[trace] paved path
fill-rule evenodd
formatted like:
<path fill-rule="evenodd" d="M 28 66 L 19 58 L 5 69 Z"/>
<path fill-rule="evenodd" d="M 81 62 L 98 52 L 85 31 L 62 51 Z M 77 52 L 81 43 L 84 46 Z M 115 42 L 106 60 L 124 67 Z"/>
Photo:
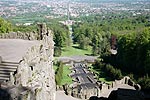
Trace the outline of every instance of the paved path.
<path fill-rule="evenodd" d="M 79 62 L 85 61 L 89 62 L 93 62 L 98 58 L 95 56 L 71 56 L 69 57 L 58 57 L 58 61 L 64 62 L 65 63 L 69 63 L 70 61 Z"/>
<path fill-rule="evenodd" d="M 19 39 L 0 39 L 0 56 L 2 57 L 3 61 L 12 62 L 19 62 L 25 54 L 26 53 L 28 48 L 29 48 L 37 43 L 37 41 L 35 42 L 36 41 L 31 41 Z"/>
<path fill-rule="evenodd" d="M 68 96 L 63 92 L 65 91 L 56 91 L 56 100 L 80 100 L 82 99 L 73 98 L 75 97 Z"/>

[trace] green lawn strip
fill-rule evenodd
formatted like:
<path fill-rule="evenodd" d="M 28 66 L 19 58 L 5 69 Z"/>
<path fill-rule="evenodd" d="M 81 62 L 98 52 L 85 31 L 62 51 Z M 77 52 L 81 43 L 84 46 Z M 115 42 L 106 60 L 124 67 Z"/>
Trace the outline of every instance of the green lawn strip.
<path fill-rule="evenodd" d="M 85 50 L 81 49 L 78 48 L 78 44 L 74 44 L 71 46 L 62 48 L 62 55 L 60 56 L 69 56 L 82 55 L 91 55 L 91 47 L 87 47 L 89 48 Z"/>
<path fill-rule="evenodd" d="M 71 72 L 70 68 L 69 70 L 70 66 L 64 66 L 63 69 L 63 73 L 62 78 L 61 85 L 69 84 L 69 85 L 73 83 L 71 76 L 70 78 L 69 75 Z"/>
<path fill-rule="evenodd" d="M 113 81 L 108 81 L 107 78 L 99 78 L 99 81 L 105 82 L 107 84 L 111 84 L 112 82 Z"/>

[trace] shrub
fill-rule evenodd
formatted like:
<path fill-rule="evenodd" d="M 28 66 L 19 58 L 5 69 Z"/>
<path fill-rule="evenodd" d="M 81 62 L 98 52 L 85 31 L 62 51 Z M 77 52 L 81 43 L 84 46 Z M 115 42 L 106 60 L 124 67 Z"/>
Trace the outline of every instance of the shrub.
<path fill-rule="evenodd" d="M 55 47 L 54 50 L 54 56 L 58 57 L 61 56 L 61 47 Z"/>
<path fill-rule="evenodd" d="M 55 75 L 55 80 L 57 85 L 60 85 L 62 80 L 63 70 L 63 64 L 60 62 L 58 62 L 58 68 Z"/>
<path fill-rule="evenodd" d="M 138 79 L 138 82 L 141 86 L 143 91 L 144 90 L 150 90 L 150 77 L 147 75 L 143 77 Z"/>
<path fill-rule="evenodd" d="M 122 78 L 122 74 L 120 69 L 116 69 L 112 66 L 109 64 L 107 64 L 105 68 L 105 73 L 106 71 L 107 75 L 113 79 L 121 79 Z"/>

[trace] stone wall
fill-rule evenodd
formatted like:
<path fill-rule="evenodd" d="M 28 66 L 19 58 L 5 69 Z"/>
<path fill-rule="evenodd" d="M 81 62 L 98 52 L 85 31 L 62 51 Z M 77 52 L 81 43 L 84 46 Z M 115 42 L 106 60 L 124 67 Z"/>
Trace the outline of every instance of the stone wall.
<path fill-rule="evenodd" d="M 45 36 L 43 40 L 39 41 L 41 42 L 35 46 L 34 46 L 28 50 L 28 51 L 21 62 L 17 70 L 17 74 L 14 76 L 16 76 L 15 80 L 15 84 L 18 86 L 20 85 L 24 87 L 30 87 L 33 91 L 31 92 L 33 92 L 35 96 L 35 100 L 55 100 L 55 80 L 52 60 L 53 60 L 53 44 L 54 46 L 52 39 L 51 39 L 47 36 Z M 27 98 L 30 98 L 30 94 L 32 94 L 27 92 L 23 95 L 27 96 Z M 27 99 L 22 99 L 25 100 Z"/>
<path fill-rule="evenodd" d="M 81 89 L 81 91 L 79 91 L 76 89 L 75 88 L 72 92 L 72 96 L 77 98 L 84 99 L 88 99 L 92 96 L 100 96 L 100 89 L 98 88 L 92 88 L 90 89 Z"/>
<path fill-rule="evenodd" d="M 13 32 L 2 34 L 0 34 L 0 38 L 3 39 L 17 39 L 32 40 L 42 40 L 44 35 L 49 35 L 47 34 L 52 33 L 51 30 L 50 30 L 47 28 L 45 23 L 42 24 L 40 23 L 37 24 L 38 27 L 37 32 L 23 32 L 25 33 L 21 32 L 17 31 L 19 32 Z"/>
<path fill-rule="evenodd" d="M 98 83 L 97 81 L 97 86 L 99 86 L 94 88 L 88 89 L 83 89 L 76 87 L 78 88 L 74 88 L 72 89 L 68 86 L 66 90 L 67 90 L 67 94 L 69 95 L 73 95 L 71 96 L 82 99 L 88 99 L 93 96 L 97 96 L 97 97 L 101 96 L 102 93 L 108 91 L 112 90 L 111 89 L 113 90 L 113 88 L 116 88 L 121 85 L 126 84 L 133 87 L 134 88 L 136 89 L 134 90 L 139 90 L 141 89 L 140 85 L 136 84 L 127 76 L 126 76 L 120 80 L 116 80 L 114 81 L 110 84 L 102 83 Z"/>
<path fill-rule="evenodd" d="M 20 32 L 12 32 L 10 33 L 2 34 L 0 35 L 0 39 L 17 39 L 30 40 L 41 40 L 42 39 L 42 35 L 41 35 L 37 32 L 38 33 L 34 32 L 25 33 L 27 32 L 24 33 Z M 50 33 L 50 30 L 47 31 Z"/>
<path fill-rule="evenodd" d="M 24 55 L 22 60 L 21 60 L 16 72 L 12 74 L 9 82 L 0 84 L 2 90 L 7 92 L 5 93 L 7 95 L 3 97 L 5 99 L 9 94 L 9 98 L 5 100 L 55 100 L 56 91 L 55 80 L 55 73 L 53 69 L 53 60 L 54 46 L 53 37 L 51 33 L 50 35 L 50 31 L 43 31 L 46 33 L 40 33 L 38 34 L 42 34 L 42 39 L 41 37 L 38 43 L 37 41 L 37 44 L 28 49 L 27 53 Z M 40 30 L 44 30 L 43 28 Z M 1 94 L 1 90 L 0 92 Z"/>
<path fill-rule="evenodd" d="M 16 32 L 13 32 L 9 33 L 1 34 L 0 37 L 2 39 L 19 39 L 30 40 L 30 34 L 34 34 L 32 33 L 28 33 Z"/>
<path fill-rule="evenodd" d="M 101 92 L 106 91 L 115 87 L 118 87 L 119 85 L 126 84 L 133 87 L 137 90 L 140 90 L 141 89 L 140 85 L 137 84 L 130 79 L 130 77 L 126 76 L 120 80 L 116 80 L 114 81 L 110 84 L 104 84 L 106 83 L 102 84 L 99 85 L 101 89 Z"/>

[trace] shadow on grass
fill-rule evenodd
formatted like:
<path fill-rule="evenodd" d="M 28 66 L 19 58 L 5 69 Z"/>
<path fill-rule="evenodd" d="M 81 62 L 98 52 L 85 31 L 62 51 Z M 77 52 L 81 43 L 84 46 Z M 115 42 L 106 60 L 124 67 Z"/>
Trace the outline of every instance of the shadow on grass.
<path fill-rule="evenodd" d="M 62 51 L 66 52 L 66 51 L 69 51 L 69 49 L 68 48 L 70 48 L 70 47 L 66 47 L 61 49 Z M 67 49 L 66 48 L 67 48 Z"/>
<path fill-rule="evenodd" d="M 84 54 L 87 56 L 95 56 L 92 54 Z"/>
<path fill-rule="evenodd" d="M 106 73 L 99 69 L 93 69 L 96 70 L 98 73 L 99 71 L 99 73 L 98 77 L 102 79 L 105 78 L 103 79 L 107 82 L 115 81 L 110 77 L 108 77 Z"/>
<path fill-rule="evenodd" d="M 112 78 L 107 76 L 106 73 L 102 72 L 99 74 L 100 79 L 101 78 L 105 78 L 105 80 L 109 82 L 110 81 L 114 81 Z"/>
<path fill-rule="evenodd" d="M 75 45 L 71 46 L 76 49 L 82 49 L 78 47 L 80 46 Z"/>
<path fill-rule="evenodd" d="M 78 46 L 76 45 L 71 46 L 76 49 L 85 50 L 89 50 L 86 48 L 87 49 L 82 49 Z"/>

